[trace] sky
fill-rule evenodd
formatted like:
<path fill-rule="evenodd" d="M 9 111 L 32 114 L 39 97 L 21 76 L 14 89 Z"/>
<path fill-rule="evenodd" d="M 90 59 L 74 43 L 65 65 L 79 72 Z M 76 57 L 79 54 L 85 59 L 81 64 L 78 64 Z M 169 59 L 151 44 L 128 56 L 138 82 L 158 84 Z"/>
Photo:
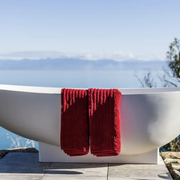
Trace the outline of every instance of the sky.
<path fill-rule="evenodd" d="M 108 0 L 21 0 L 0 0 L 0 59 L 19 59 L 26 58 L 35 59 L 42 58 L 73 57 L 84 59 L 90 59 L 94 60 L 101 59 L 113 59 L 119 61 L 132 59 L 149 60 L 166 60 L 166 53 L 171 42 L 176 38 L 180 38 L 180 25 L 179 21 L 180 13 L 179 9 L 180 5 L 180 1 L 178 0 Z"/>

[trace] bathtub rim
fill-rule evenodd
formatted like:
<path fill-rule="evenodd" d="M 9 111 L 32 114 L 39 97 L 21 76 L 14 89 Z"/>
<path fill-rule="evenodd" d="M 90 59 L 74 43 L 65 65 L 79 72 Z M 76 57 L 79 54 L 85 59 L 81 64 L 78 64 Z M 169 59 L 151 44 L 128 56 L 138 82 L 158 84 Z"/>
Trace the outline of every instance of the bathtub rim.
<path fill-rule="evenodd" d="M 35 93 L 52 94 L 61 94 L 62 87 L 50 87 L 32 86 L 28 86 L 16 85 L 12 85 L 0 84 L 0 92 L 2 89 L 2 91 L 6 90 L 7 91 L 13 91 L 20 92 Z M 122 94 L 123 95 L 127 95 L 144 94 L 156 94 L 170 92 L 175 92 L 180 91 L 180 87 L 158 87 L 156 88 L 112 88 L 114 89 L 118 89 Z M 89 89 L 87 88 L 72 88 L 75 89 Z M 110 89 L 108 88 L 102 88 L 105 89 Z M 64 87 L 67 88 L 69 87 Z"/>

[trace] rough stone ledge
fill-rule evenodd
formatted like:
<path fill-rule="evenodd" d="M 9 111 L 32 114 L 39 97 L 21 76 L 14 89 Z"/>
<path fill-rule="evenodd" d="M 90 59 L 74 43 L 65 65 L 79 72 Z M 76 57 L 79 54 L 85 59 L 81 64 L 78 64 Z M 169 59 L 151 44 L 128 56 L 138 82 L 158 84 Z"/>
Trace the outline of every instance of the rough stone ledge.
<path fill-rule="evenodd" d="M 170 173 L 173 178 L 173 179 L 178 180 L 180 180 L 180 152 L 161 152 L 160 154 L 162 158 L 163 159 L 166 166 Z"/>
<path fill-rule="evenodd" d="M 18 148 L 13 148 L 2 150 L 0 150 L 0 159 L 4 157 L 7 153 L 12 152 L 23 152 L 34 153 L 38 153 L 38 150 L 34 148 L 30 147 L 22 147 Z"/>

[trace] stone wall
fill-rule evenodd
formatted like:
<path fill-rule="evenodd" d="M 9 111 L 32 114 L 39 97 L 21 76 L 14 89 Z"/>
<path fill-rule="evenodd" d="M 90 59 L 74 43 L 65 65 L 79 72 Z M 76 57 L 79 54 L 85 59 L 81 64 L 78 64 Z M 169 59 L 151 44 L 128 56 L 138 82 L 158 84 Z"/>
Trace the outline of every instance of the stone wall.
<path fill-rule="evenodd" d="M 7 153 L 12 152 L 25 152 L 38 153 L 38 150 L 34 149 L 36 148 L 26 147 L 23 147 L 19 148 L 14 148 L 10 149 L 0 150 L 0 159 L 4 157 Z"/>

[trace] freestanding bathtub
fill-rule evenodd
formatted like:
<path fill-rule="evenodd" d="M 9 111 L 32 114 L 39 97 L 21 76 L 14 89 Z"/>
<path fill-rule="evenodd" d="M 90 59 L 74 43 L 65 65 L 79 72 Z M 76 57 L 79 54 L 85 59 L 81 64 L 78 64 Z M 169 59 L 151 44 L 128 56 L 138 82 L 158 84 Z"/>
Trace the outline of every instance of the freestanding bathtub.
<path fill-rule="evenodd" d="M 180 119 L 179 115 L 180 109 L 180 88 L 163 88 L 141 89 L 118 89 L 121 91 L 122 95 L 120 106 L 121 126 L 121 152 L 119 156 L 109 157 L 96 157 L 90 154 L 79 157 L 70 157 L 63 152 L 60 147 L 61 103 L 61 88 L 30 87 L 24 86 L 0 85 L 0 125 L 6 129 L 24 137 L 35 140 L 39 142 L 39 161 L 44 162 L 102 162 L 135 163 L 158 163 L 158 148 L 170 141 L 180 134 Z"/>

